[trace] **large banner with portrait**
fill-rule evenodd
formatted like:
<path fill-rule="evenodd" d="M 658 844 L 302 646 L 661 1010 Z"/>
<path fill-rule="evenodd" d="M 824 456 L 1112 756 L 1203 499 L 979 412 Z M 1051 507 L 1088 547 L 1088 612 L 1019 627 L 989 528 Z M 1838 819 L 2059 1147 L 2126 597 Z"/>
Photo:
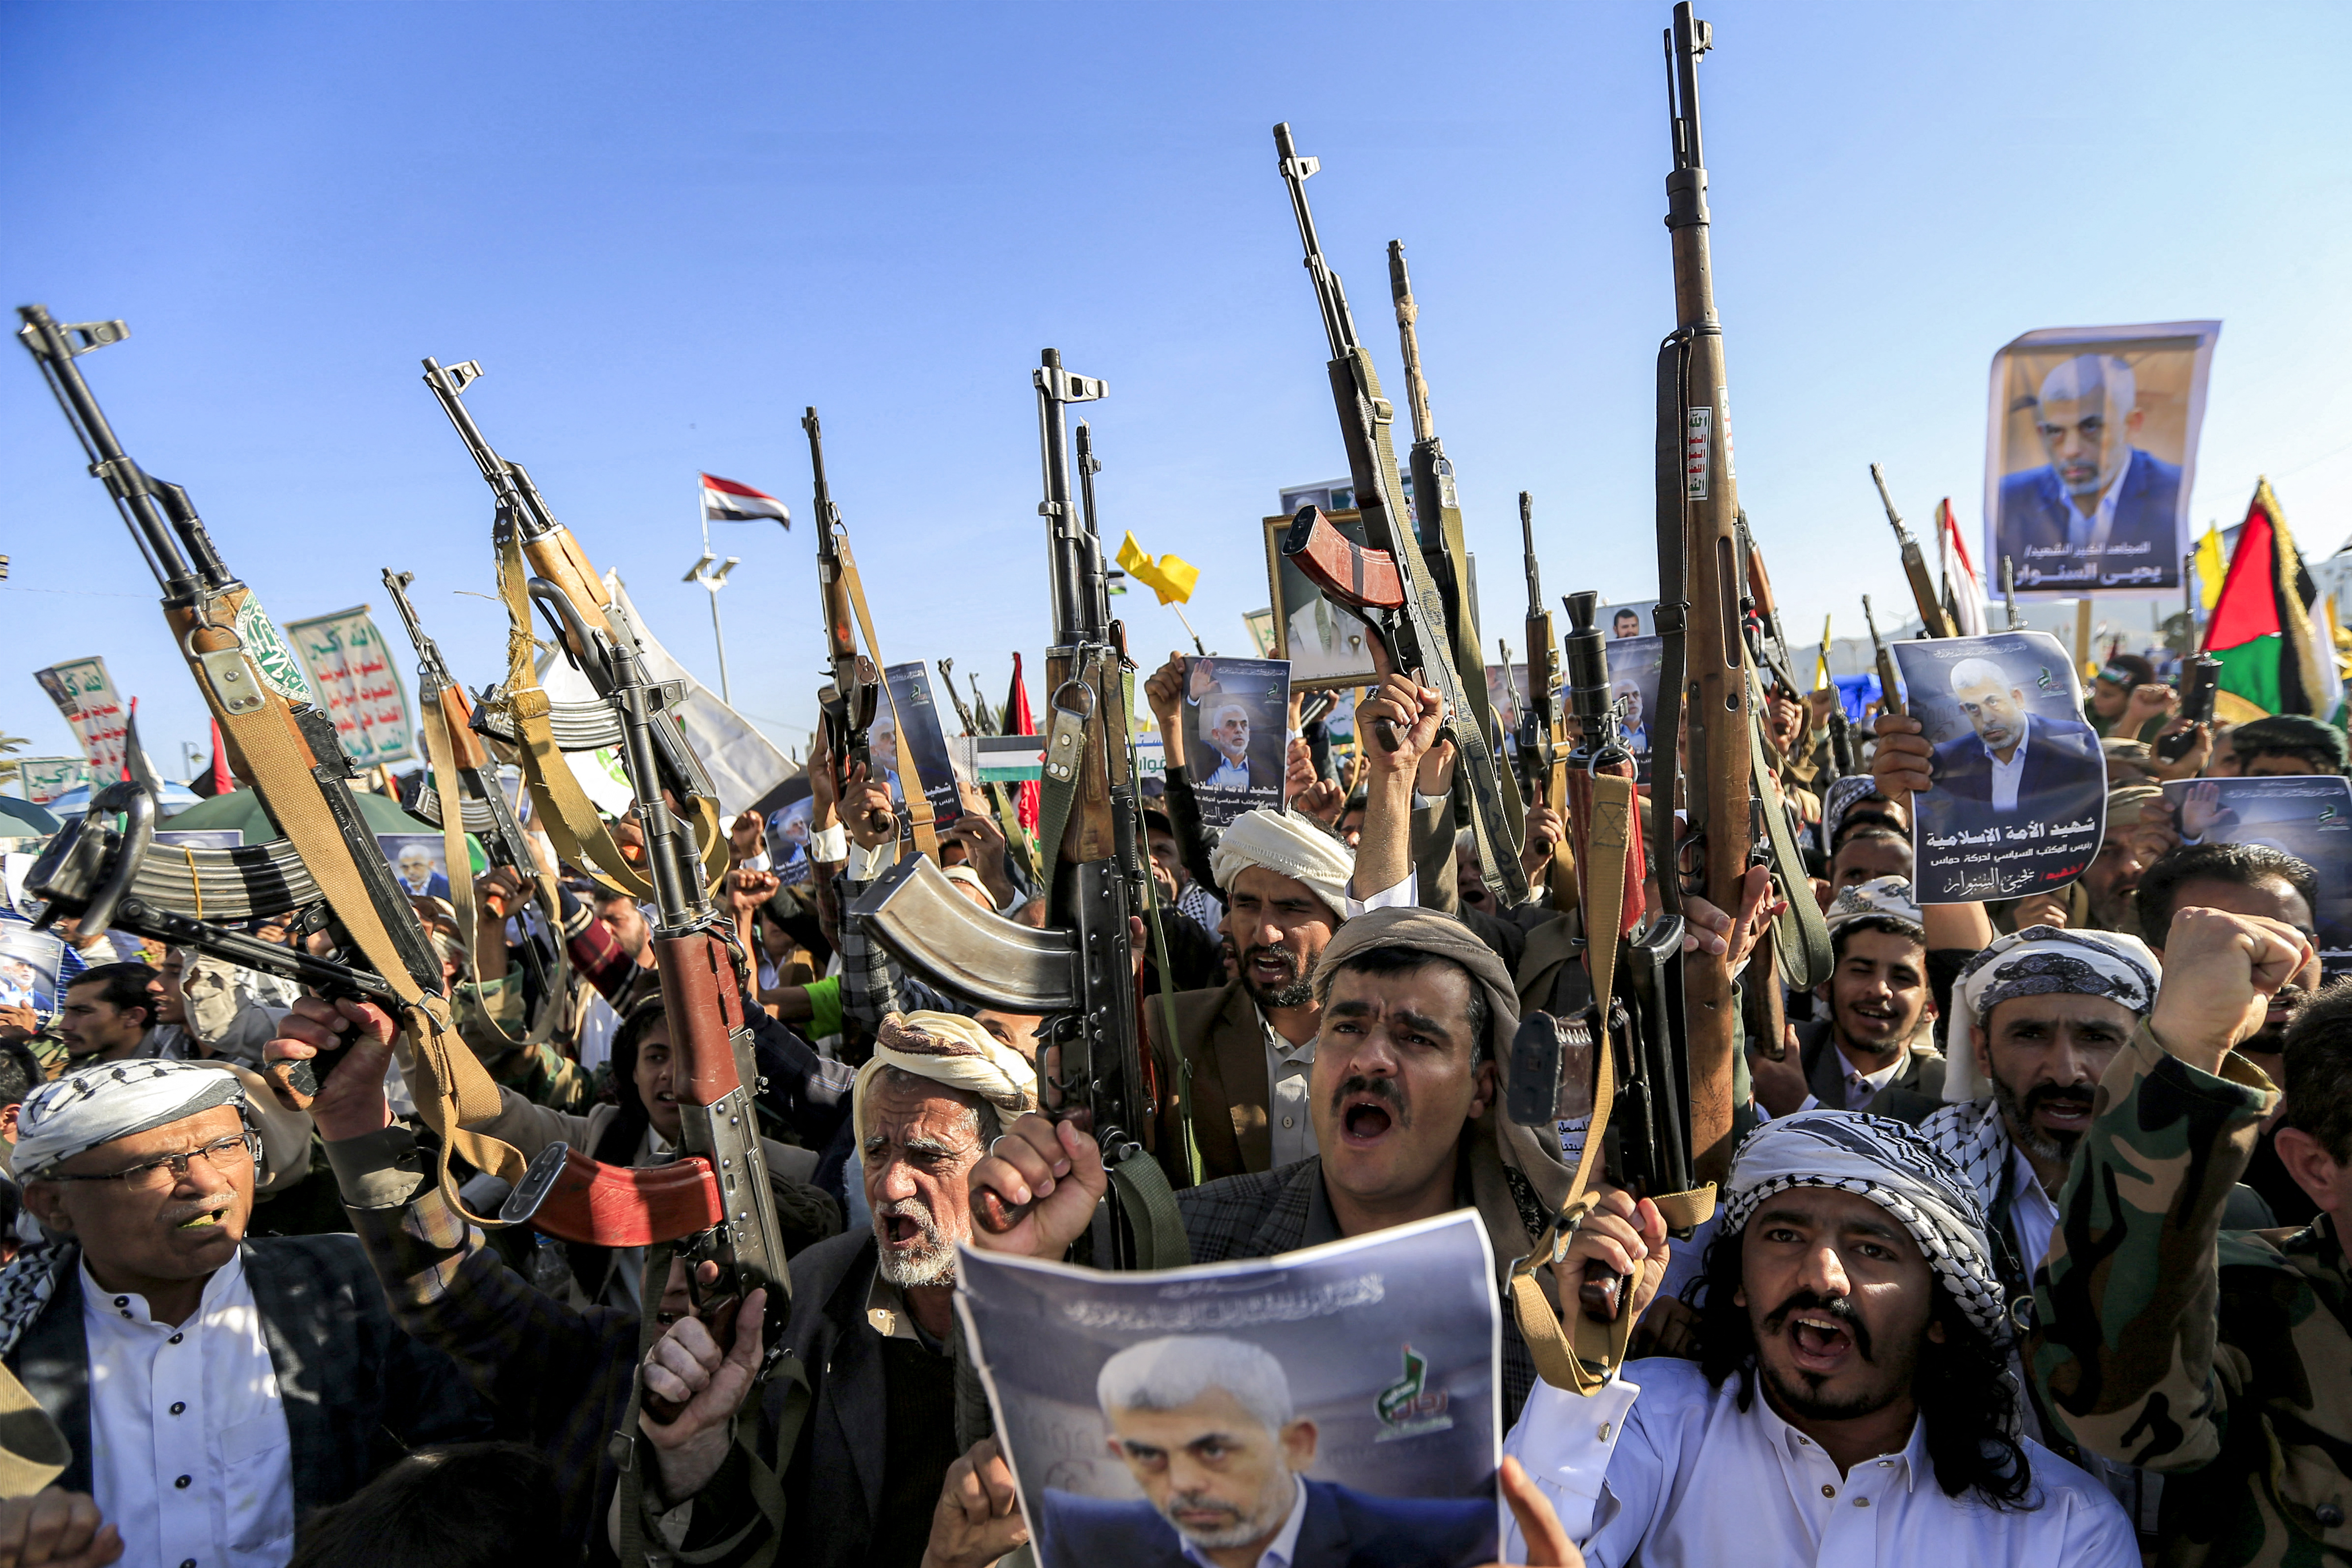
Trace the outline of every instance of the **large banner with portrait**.
<path fill-rule="evenodd" d="M 1369 1561 L 1460 1568 L 1496 1556 L 1500 1328 L 1491 1250 L 1475 1214 L 1466 1211 L 1268 1258 L 1142 1273 L 1116 1273 L 962 1249 L 956 1301 L 985 1385 L 1042 1568 L 1178 1568 L 1205 1561 L 1265 1562 L 1269 1547 L 1291 1568 L 1332 1568 Z"/>
<path fill-rule="evenodd" d="M 2186 321 L 2126 327 L 2051 329 L 2026 333 L 1998 351 L 1991 366 L 1985 489 L 1986 582 L 1998 584 L 2004 556 L 2012 562 L 2020 597 L 2154 596 L 2178 595 L 2190 540 L 2189 507 L 2212 352 L 2221 322 Z"/>
<path fill-rule="evenodd" d="M 2232 843 L 2257 846 L 2294 857 L 2314 868 L 2315 893 L 2311 912 L 2323 966 L 2331 981 L 2352 969 L 2352 781 L 2335 775 L 2225 777 L 2173 781 L 2163 784 L 2165 804 L 2183 844 Z"/>
<path fill-rule="evenodd" d="M 1904 640 L 1892 645 L 1900 679 L 1933 752 L 1930 788 L 1914 795 L 1914 893 L 1922 905 L 2008 899 L 2060 889 L 2075 879 L 2097 854 L 2105 824 L 2105 763 L 2100 740 L 2083 717 L 2080 688 L 2065 649 L 2046 632 L 2012 632 L 1983 637 Z"/>

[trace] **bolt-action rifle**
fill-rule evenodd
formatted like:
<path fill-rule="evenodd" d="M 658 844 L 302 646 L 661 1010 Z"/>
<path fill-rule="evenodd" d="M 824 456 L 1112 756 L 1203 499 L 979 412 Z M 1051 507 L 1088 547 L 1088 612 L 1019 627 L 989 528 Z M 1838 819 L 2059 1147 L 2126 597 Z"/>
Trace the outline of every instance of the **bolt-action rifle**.
<path fill-rule="evenodd" d="M 824 467 L 820 421 L 814 406 L 808 406 L 802 423 L 809 442 L 814 476 L 818 578 L 831 679 L 819 691 L 820 710 L 839 799 L 848 799 L 845 782 L 854 767 L 873 777 L 867 733 L 876 713 L 882 681 L 873 661 L 857 651 L 850 580 L 851 560 L 846 534 L 830 492 Z"/>
<path fill-rule="evenodd" d="M 1958 635 L 1934 579 L 1927 570 L 1920 545 L 1907 529 L 1894 502 L 1880 465 L 1873 463 L 1869 470 L 1881 497 L 1886 517 L 1896 536 L 1905 571 L 1923 625 L 1931 637 L 1948 637 Z"/>
<path fill-rule="evenodd" d="M 1382 647 L 1390 668 L 1438 690 L 1446 717 L 1441 734 L 1454 744 L 1482 875 L 1506 910 L 1524 901 L 1528 885 L 1518 859 L 1519 832 L 1507 805 L 1488 731 L 1478 722 L 1469 684 L 1483 686 L 1483 659 L 1473 639 L 1470 674 L 1460 673 L 1442 595 L 1407 517 L 1391 435 L 1394 409 L 1381 393 L 1368 351 L 1359 339 L 1339 279 L 1324 260 L 1304 186 L 1320 161 L 1297 155 L 1287 123 L 1274 128 L 1280 170 L 1289 193 L 1331 353 L 1327 366 L 1368 546 L 1348 541 L 1318 508 L 1301 508 L 1281 548 L 1331 600 L 1356 609 Z M 1392 750 L 1394 737 L 1390 726 L 1375 725 L 1374 742 Z"/>
<path fill-rule="evenodd" d="M 1557 694 L 1559 674 L 1552 616 L 1543 599 L 1538 558 L 1532 536 L 1532 497 L 1523 490 L 1518 497 L 1523 542 L 1523 561 L 1528 598 L 1526 620 L 1528 690 L 1520 706 L 1517 749 L 1528 802 L 1563 811 L 1567 801 L 1568 749 L 1561 743 Z M 1547 900 L 1551 908 L 1564 910 L 1574 906 L 1577 897 L 1572 850 L 1565 836 L 1554 847 L 1547 880 Z"/>
<path fill-rule="evenodd" d="M 1845 712 L 1842 693 L 1837 693 L 1833 681 L 1831 689 L 1833 693 L 1827 721 L 1830 738 L 1830 761 L 1832 779 L 1852 775 L 1856 766 L 1851 723 Z M 1822 670 L 1827 672 L 1832 639 L 1832 618 L 1825 616 L 1822 636 L 1819 647 L 1819 656 Z"/>
<path fill-rule="evenodd" d="M 1189 1249 L 1164 1173 L 1145 1143 L 1168 1086 L 1152 1083 L 1141 1045 L 1129 918 L 1147 909 L 1146 867 L 1131 761 L 1123 627 L 1110 617 L 1105 551 L 1092 509 L 1076 504 L 1066 406 L 1105 396 L 1104 382 L 1067 373 L 1056 350 L 1046 349 L 1034 378 L 1037 397 L 1055 639 L 1048 650 L 1040 848 L 1053 857 L 1045 930 L 980 911 L 925 858 L 908 858 L 883 873 L 850 911 L 901 963 L 944 988 L 985 1005 L 1046 1016 L 1040 1044 L 1058 1047 L 1060 1070 L 1048 1083 L 1060 1099 L 1056 1113 L 1096 1137 L 1112 1181 L 1095 1235 L 1095 1259 L 1121 1268 L 1167 1268 L 1188 1260 Z M 973 1194 L 975 1222 L 995 1234 L 1013 1227 L 1024 1213 L 985 1188 Z"/>
<path fill-rule="evenodd" d="M 1906 712 L 1898 684 L 1898 676 L 1891 652 L 1876 627 L 1871 599 L 1865 595 L 1862 598 L 1866 626 L 1873 647 L 1874 665 L 1881 689 L 1880 711 L 1899 716 Z"/>

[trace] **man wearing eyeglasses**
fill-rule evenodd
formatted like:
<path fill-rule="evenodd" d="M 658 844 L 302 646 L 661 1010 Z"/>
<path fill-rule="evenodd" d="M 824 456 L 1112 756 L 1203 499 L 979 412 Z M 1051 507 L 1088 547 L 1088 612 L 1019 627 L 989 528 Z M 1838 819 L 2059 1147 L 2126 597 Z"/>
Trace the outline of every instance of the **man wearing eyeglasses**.
<path fill-rule="evenodd" d="M 489 1419 L 455 1364 L 398 1330 L 356 1238 L 344 1235 L 247 1241 L 262 1142 L 240 1078 L 200 1064 L 146 1059 L 90 1066 L 37 1088 L 20 1109 L 15 1163 L 26 1204 L 53 1239 L 26 1251 L 0 1285 L 0 1359 L 53 1422 L 71 1453 L 50 1492 L 0 1503 L 0 1562 L 68 1562 L 118 1533 L 123 1562 L 196 1568 L 283 1568 L 299 1514 L 347 1497 L 410 1446 L 488 1436 Z M 37 1511 L 69 1511 L 68 1527 L 44 1555 L 21 1551 Z"/>

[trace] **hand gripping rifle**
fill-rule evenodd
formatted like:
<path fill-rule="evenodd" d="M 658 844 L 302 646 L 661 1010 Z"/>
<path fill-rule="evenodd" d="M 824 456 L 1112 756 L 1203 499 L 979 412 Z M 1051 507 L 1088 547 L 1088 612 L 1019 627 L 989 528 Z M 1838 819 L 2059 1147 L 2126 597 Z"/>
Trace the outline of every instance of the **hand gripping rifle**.
<path fill-rule="evenodd" d="M 1467 550 L 1454 469 L 1436 433 L 1417 340 L 1417 306 L 1412 297 L 1402 240 L 1391 240 L 1387 254 L 1408 404 L 1414 437 L 1408 458 L 1412 479 L 1413 531 L 1444 606 L 1454 667 L 1463 679 L 1471 718 L 1495 752 L 1499 752 L 1502 738 L 1489 701 Z M 1514 851 L 1524 838 L 1524 805 L 1512 772 L 1497 770 L 1497 784 Z"/>
<path fill-rule="evenodd" d="M 1559 678 L 1552 616 L 1543 600 L 1538 563 L 1532 537 L 1532 500 L 1530 492 L 1519 492 L 1524 564 L 1528 598 L 1526 623 L 1528 689 L 1520 709 L 1517 749 L 1528 802 L 1562 810 L 1569 797 L 1566 775 L 1570 754 L 1560 742 L 1557 692 Z M 1564 910 L 1574 906 L 1578 897 L 1573 851 L 1565 836 L 1554 847 L 1546 886 L 1550 907 Z"/>
<path fill-rule="evenodd" d="M 802 422 L 810 447 L 814 479 L 814 510 L 816 520 L 817 573 L 831 679 L 819 691 L 820 710 L 837 797 L 845 800 L 845 782 L 852 768 L 862 769 L 868 779 L 874 777 L 867 737 L 883 686 L 874 660 L 858 653 L 854 627 L 856 578 L 845 531 L 831 495 L 824 468 L 821 426 L 815 407 L 807 405 Z M 878 816 L 869 826 L 884 829 Z"/>
<path fill-rule="evenodd" d="M 439 1188 L 457 1212 L 475 1223 L 498 1226 L 530 1216 L 545 1186 L 534 1188 L 515 1149 L 462 1126 L 499 1113 L 499 1090 L 453 1026 L 439 959 L 352 797 L 353 765 L 339 746 L 331 721 L 312 703 L 289 650 L 247 586 L 227 569 L 184 489 L 149 477 L 123 450 L 74 361 L 128 335 L 121 321 L 60 324 L 41 305 L 20 306 L 20 340 L 31 353 L 162 587 L 164 616 L 225 740 L 229 763 L 289 843 L 187 857 L 184 879 L 168 861 L 146 863 L 153 803 L 135 784 L 110 786 L 36 867 L 33 880 L 51 900 L 45 920 L 77 912 L 96 927 L 134 917 L 149 933 L 314 985 L 329 995 L 364 997 L 389 1005 L 406 1037 L 404 1061 L 423 1119 L 441 1141 Z M 299 907 L 299 928 L 325 934 L 331 950 L 325 957 L 273 955 L 268 945 L 218 927 L 220 918 Z M 452 1153 L 513 1184 L 515 1194 L 495 1221 L 471 1215 L 450 1175 Z M 279 1090 L 306 1104 L 339 1058 L 272 1066 Z M 117 839 L 108 818 L 127 808 L 130 831 Z M 171 907 L 184 900 L 197 905 L 193 916 Z"/>
<path fill-rule="evenodd" d="M 1591 1114 L 1570 1195 L 1531 1253 L 1515 1263 L 1509 1279 L 1513 1306 L 1540 1373 L 1556 1385 L 1590 1394 L 1622 1358 L 1633 1324 L 1620 1277 L 1589 1271 L 1581 1302 L 1568 1305 L 1567 1331 L 1545 1297 L 1537 1272 L 1557 1258 L 1599 1194 L 1591 1187 L 1610 1133 L 1618 1139 L 1617 1184 L 1657 1203 L 1671 1226 L 1685 1232 L 1712 1212 L 1712 1188 L 1694 1186 L 1692 1065 L 1684 1009 L 1683 919 L 1676 904 L 1643 931 L 1643 836 L 1633 784 L 1634 767 L 1612 706 L 1603 636 L 1594 624 L 1598 595 L 1580 591 L 1564 600 L 1572 626 L 1565 641 L 1569 701 L 1579 741 L 1566 765 L 1567 812 L 1586 924 L 1585 959 L 1595 1000 L 1580 1015 L 1563 1020 L 1538 1010 L 1523 1018 L 1512 1047 L 1510 1118 L 1552 1132 L 1560 1107 L 1564 1058 L 1590 1065 L 1591 1081 L 1571 1086 L 1577 1101 L 1590 1087 Z M 1664 745 L 1654 748 L 1654 787 L 1672 787 Z"/>
<path fill-rule="evenodd" d="M 425 713 L 424 738 L 435 781 L 447 795 L 428 786 L 417 802 L 417 814 L 442 826 L 457 923 L 469 944 L 476 934 L 474 886 L 462 840 L 467 832 L 478 838 L 491 867 L 511 867 L 529 879 L 541 914 L 547 948 L 536 933 L 525 932 L 524 961 L 541 1003 L 541 1028 L 532 1031 L 535 1040 L 547 1039 L 558 1007 L 559 987 L 547 952 L 562 953 L 559 905 L 552 877 L 541 871 L 499 780 L 497 763 L 475 727 L 475 712 L 433 638 L 425 632 L 406 591 L 415 574 L 383 568 L 381 575 L 419 657 L 419 700 Z"/>
<path fill-rule="evenodd" d="M 1097 1138 L 1111 1178 L 1111 1194 L 1095 1230 L 1095 1258 L 1121 1268 L 1162 1268 L 1189 1261 L 1189 1248 L 1165 1175 L 1143 1142 L 1166 1087 L 1150 1082 L 1141 1047 L 1129 918 L 1148 905 L 1131 753 L 1131 700 L 1122 628 L 1110 618 L 1105 554 L 1091 513 L 1074 503 L 1066 405 L 1104 396 L 1104 382 L 1066 373 L 1057 351 L 1047 349 L 1034 379 L 1037 394 L 1055 636 L 1048 652 L 1040 849 L 1055 857 L 1043 931 L 979 910 L 925 858 L 905 858 L 877 879 L 850 911 L 892 955 L 935 984 L 985 1005 L 1048 1017 L 1039 1040 L 1059 1050 L 1058 1113 Z M 986 1189 L 974 1194 L 974 1221 L 995 1234 L 1010 1228 L 1023 1214 Z"/>
<path fill-rule="evenodd" d="M 1906 525 L 1892 499 L 1880 465 L 1871 464 L 1870 473 L 1881 497 L 1886 517 L 1896 536 L 1904 569 L 1924 626 L 1930 637 L 1950 637 L 1958 635 L 1932 575 L 1928 573 L 1921 548 Z"/>
<path fill-rule="evenodd" d="M 1483 878 L 1506 910 L 1525 900 L 1528 882 L 1518 862 L 1519 837 L 1505 799 L 1491 742 L 1456 662 L 1443 596 L 1406 517 L 1390 432 L 1395 411 L 1381 393 L 1368 351 L 1359 340 L 1339 279 L 1325 263 L 1303 184 L 1320 161 L 1297 155 L 1287 123 L 1275 127 L 1280 173 L 1287 185 L 1332 355 L 1327 366 L 1369 547 L 1353 544 L 1317 508 L 1301 508 L 1285 539 L 1282 551 L 1332 600 L 1356 609 L 1382 646 L 1391 668 L 1438 690 L 1446 717 L 1442 735 L 1455 745 Z M 1471 674 L 1483 690 L 1483 656 L 1477 654 L 1473 629 Z M 1375 725 L 1375 742 L 1392 750 L 1394 735 Z"/>
<path fill-rule="evenodd" d="M 628 859 L 578 783 L 563 753 L 621 746 L 625 742 L 607 692 L 599 687 L 596 703 L 553 706 L 537 680 L 528 579 L 550 583 L 573 605 L 579 622 L 635 649 L 639 637 L 624 603 L 612 595 L 571 531 L 557 520 L 522 466 L 503 458 L 482 436 L 461 395 L 483 373 L 476 361 L 443 365 L 427 356 L 424 377 L 495 495 L 499 593 L 509 616 L 509 672 L 497 703 L 502 723 L 488 723 L 490 733 L 515 742 L 543 826 L 562 859 L 588 868 L 607 887 L 649 902 L 656 890 Z M 729 848 L 713 789 L 672 713 L 664 709 L 653 721 L 653 742 L 666 778 L 693 818 L 703 850 L 703 879 L 712 886 L 729 867 Z M 560 637 L 576 663 L 586 656 L 567 629 Z M 605 665 L 587 659 L 592 682 Z"/>

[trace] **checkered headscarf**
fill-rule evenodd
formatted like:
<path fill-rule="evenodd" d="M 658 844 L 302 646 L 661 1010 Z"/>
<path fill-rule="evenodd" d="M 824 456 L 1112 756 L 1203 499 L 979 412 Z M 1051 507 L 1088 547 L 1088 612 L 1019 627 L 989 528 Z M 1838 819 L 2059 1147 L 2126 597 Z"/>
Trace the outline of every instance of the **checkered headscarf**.
<path fill-rule="evenodd" d="M 1999 1343 L 2008 1332 L 2005 1295 L 1993 1262 L 1985 1208 L 1952 1163 L 1912 1127 L 1890 1119 L 1853 1112 L 1816 1110 L 1778 1119 L 1761 1125 L 1742 1142 L 1734 1157 L 1718 1235 L 1738 1234 L 1766 1198 L 1798 1185 L 1831 1188 L 1868 1197 L 1902 1223 L 1920 1247 L 1939 1284 L 1951 1293 L 1970 1323 Z"/>

